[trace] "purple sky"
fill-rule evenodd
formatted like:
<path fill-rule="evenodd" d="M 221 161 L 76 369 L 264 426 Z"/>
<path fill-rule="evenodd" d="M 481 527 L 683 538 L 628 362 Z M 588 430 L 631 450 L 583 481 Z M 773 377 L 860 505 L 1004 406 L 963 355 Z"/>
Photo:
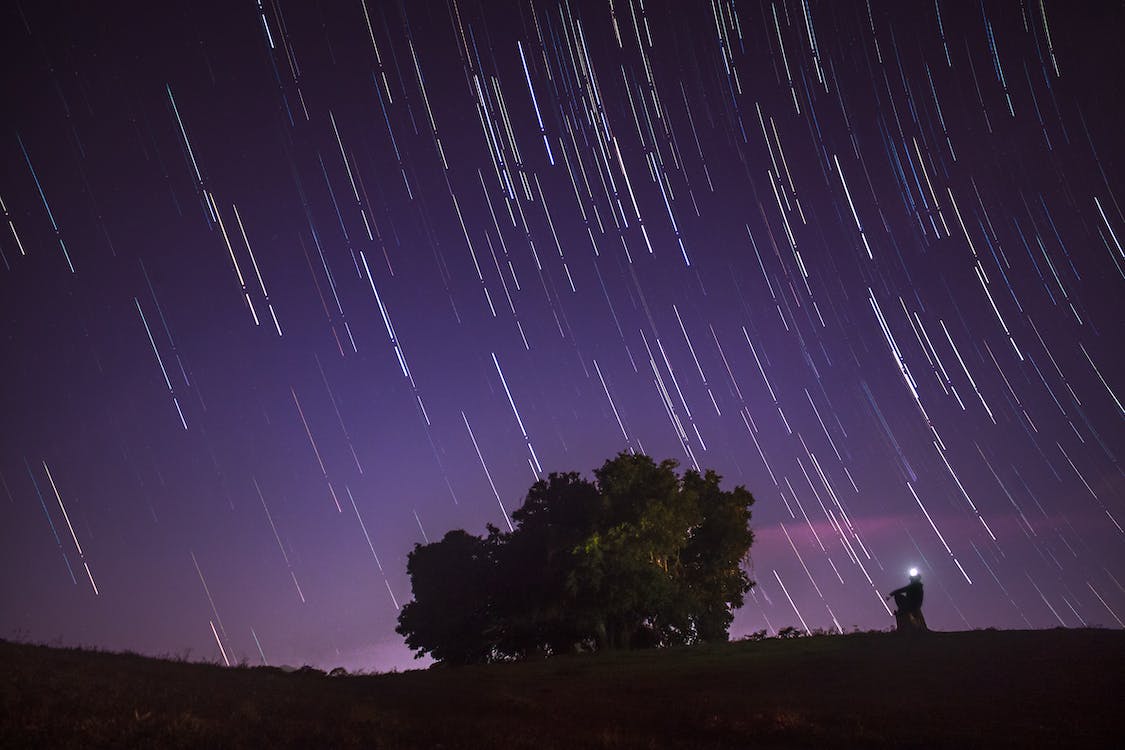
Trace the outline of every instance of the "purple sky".
<path fill-rule="evenodd" d="M 1125 618 L 1123 272 L 1121 5 L 1116 3 L 680 2 L 297 2 L 5 5 L 0 153 L 0 363 L 0 636 L 220 659 L 387 669 L 412 663 L 393 625 L 410 591 L 404 560 L 416 542 L 505 522 L 537 475 L 593 468 L 623 449 L 713 469 L 755 493 L 752 592 L 731 635 L 767 628 L 887 628 L 893 623 L 880 598 L 917 565 L 927 586 L 926 617 L 935 629 L 1113 626 Z"/>

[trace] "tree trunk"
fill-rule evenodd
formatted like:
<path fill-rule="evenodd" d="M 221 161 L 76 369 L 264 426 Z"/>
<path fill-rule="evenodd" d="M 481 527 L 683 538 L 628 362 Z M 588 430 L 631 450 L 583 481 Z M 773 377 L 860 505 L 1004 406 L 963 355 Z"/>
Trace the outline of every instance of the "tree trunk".
<path fill-rule="evenodd" d="M 616 647 L 623 650 L 629 650 L 631 646 L 631 636 L 632 632 L 628 625 L 621 625 L 619 639 Z"/>
<path fill-rule="evenodd" d="M 606 624 L 604 620 L 598 620 L 594 629 L 596 647 L 599 652 L 603 652 L 609 649 L 610 645 Z"/>

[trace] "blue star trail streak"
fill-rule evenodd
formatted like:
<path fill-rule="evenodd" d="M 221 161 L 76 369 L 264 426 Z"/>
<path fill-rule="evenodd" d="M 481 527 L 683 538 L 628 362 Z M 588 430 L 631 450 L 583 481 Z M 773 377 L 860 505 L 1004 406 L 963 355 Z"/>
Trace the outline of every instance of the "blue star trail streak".
<path fill-rule="evenodd" d="M 916 565 L 928 586 L 926 618 L 936 629 L 1125 626 L 1125 487 L 1123 170 L 1125 79 L 1120 62 L 1121 3 L 754 0 L 451 0 L 414 2 L 250 0 L 209 4 L 90 4 L 54 14 L 31 2 L 5 4 L 0 142 L 0 363 L 0 635 L 237 661 L 387 668 L 411 663 L 393 625 L 410 592 L 405 555 L 453 528 L 507 527 L 530 484 L 552 471 L 589 471 L 622 450 L 715 470 L 756 494 L 751 574 L 758 582 L 731 630 L 888 628 L 893 622 L 883 598 Z"/>

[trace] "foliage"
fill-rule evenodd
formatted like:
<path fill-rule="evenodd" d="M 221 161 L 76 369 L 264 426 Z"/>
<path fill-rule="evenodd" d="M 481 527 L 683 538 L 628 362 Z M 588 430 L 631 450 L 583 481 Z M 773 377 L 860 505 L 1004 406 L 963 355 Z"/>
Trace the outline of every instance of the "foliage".
<path fill-rule="evenodd" d="M 405 606 L 399 616 L 398 632 L 405 634 L 407 646 L 422 653 L 429 652 L 436 660 L 456 663 L 475 663 L 489 660 L 492 649 L 491 637 L 495 629 L 495 616 L 490 601 L 496 565 L 489 542 L 495 535 L 483 539 L 468 534 L 462 530 L 449 531 L 439 543 L 416 546 L 409 556 L 407 570 L 414 588 L 414 601 Z"/>
<path fill-rule="evenodd" d="M 449 532 L 440 542 L 415 546 L 407 561 L 415 598 L 402 609 L 397 630 L 418 654 L 453 663 L 476 663 L 587 650 L 622 649 L 726 640 L 734 612 L 753 583 L 741 566 L 754 539 L 748 524 L 753 496 L 741 486 L 725 492 L 715 471 L 676 473 L 676 461 L 654 462 L 649 456 L 622 453 L 595 471 L 593 482 L 575 473 L 553 473 L 532 485 L 522 506 L 511 515 L 516 529 L 506 534 L 491 526 L 483 539 L 460 530 Z"/>

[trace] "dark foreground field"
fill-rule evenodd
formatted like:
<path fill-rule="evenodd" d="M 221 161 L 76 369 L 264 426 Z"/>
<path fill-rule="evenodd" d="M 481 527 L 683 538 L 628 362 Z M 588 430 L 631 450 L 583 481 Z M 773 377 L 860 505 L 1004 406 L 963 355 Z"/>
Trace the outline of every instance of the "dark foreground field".
<path fill-rule="evenodd" d="M 330 677 L 315 673 L 287 673 L 267 668 L 234 669 L 124 655 L 0 642 L 0 747 L 168 747 L 571 748 L 575 747 L 666 748 L 989 746 L 1119 747 L 1125 732 L 1125 632 L 1102 630 L 936 632 L 920 639 L 870 634 L 746 642 L 670 651 L 559 658 L 540 662 L 366 676 Z"/>

